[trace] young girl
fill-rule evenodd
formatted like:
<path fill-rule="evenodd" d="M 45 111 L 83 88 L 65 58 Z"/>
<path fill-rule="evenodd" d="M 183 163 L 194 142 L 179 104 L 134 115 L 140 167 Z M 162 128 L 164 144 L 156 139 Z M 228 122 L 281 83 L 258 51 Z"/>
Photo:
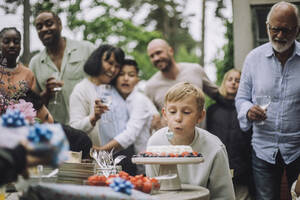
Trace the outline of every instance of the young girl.
<path fill-rule="evenodd" d="M 235 103 L 234 99 L 238 90 L 241 73 L 238 69 L 230 69 L 224 76 L 220 89 L 220 93 L 224 98 L 221 102 L 221 99 L 207 109 L 207 130 L 211 133 L 219 137 L 226 147 L 228 153 L 229 161 L 230 168 L 232 173 L 236 199 L 241 200 L 251 199 L 249 192 L 249 186 L 251 174 L 250 143 L 251 137 L 251 133 L 245 133 L 240 129 L 236 110 L 234 103 Z"/>
<path fill-rule="evenodd" d="M 3 28 L 0 32 L 0 40 L 1 54 L 0 58 L 1 64 L 0 62 L 1 67 L 0 78 L 1 83 L 0 84 L 0 88 L 9 95 L 13 95 L 16 90 L 20 88 L 20 81 L 24 81 L 24 84 L 31 89 L 35 89 L 35 78 L 33 72 L 22 64 L 16 61 L 19 55 L 21 48 L 21 35 L 19 31 L 14 27 Z"/>

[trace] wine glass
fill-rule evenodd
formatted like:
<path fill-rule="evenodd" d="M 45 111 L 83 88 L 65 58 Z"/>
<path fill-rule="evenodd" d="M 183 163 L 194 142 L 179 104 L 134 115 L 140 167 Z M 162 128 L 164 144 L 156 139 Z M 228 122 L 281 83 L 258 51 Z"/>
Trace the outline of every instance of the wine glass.
<path fill-rule="evenodd" d="M 103 104 L 109 108 L 111 106 L 112 102 L 112 86 L 107 84 L 104 84 L 99 86 L 99 90 L 98 95 L 99 93 L 99 98 L 102 104 Z M 109 122 L 108 113 L 106 112 L 102 114 L 103 119 L 102 117 L 102 122 Z"/>
<path fill-rule="evenodd" d="M 39 181 L 40 182 L 42 182 L 43 173 L 44 167 L 43 169 L 43 165 L 37 165 L 37 170 Z"/>
<path fill-rule="evenodd" d="M 55 93 L 53 104 L 56 104 L 54 105 L 58 104 L 57 100 L 58 92 L 60 92 L 62 89 L 62 87 L 60 86 L 55 86 L 57 87 L 53 88 L 53 90 Z M 54 72 L 52 75 L 52 77 L 56 79 L 56 82 L 59 78 L 59 72 Z"/>
<path fill-rule="evenodd" d="M 255 97 L 257 105 L 264 110 L 267 109 L 268 105 L 269 106 L 271 102 L 271 96 L 257 96 Z M 260 121 L 260 122 L 255 123 L 258 125 L 264 125 L 264 121 Z"/>

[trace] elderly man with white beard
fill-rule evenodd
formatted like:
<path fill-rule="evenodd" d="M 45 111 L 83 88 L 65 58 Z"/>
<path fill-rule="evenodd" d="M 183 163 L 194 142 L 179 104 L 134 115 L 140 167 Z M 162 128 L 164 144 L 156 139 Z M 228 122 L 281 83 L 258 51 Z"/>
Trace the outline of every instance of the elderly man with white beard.
<path fill-rule="evenodd" d="M 269 38 L 269 42 L 258 47 L 250 52 L 246 58 L 244 64 L 238 92 L 236 96 L 236 105 L 240 126 L 244 130 L 248 130 L 253 127 L 252 144 L 253 148 L 252 153 L 252 166 L 257 200 L 279 200 L 280 196 L 280 186 L 282 174 L 284 169 L 286 170 L 289 188 L 296 179 L 300 171 L 300 44 L 295 40 L 299 33 L 299 27 L 300 23 L 298 10 L 296 6 L 290 3 L 284 2 L 279 2 L 272 7 L 267 17 L 266 25 Z M 259 97 L 270 99 L 270 103 L 267 108 L 259 103 Z"/>

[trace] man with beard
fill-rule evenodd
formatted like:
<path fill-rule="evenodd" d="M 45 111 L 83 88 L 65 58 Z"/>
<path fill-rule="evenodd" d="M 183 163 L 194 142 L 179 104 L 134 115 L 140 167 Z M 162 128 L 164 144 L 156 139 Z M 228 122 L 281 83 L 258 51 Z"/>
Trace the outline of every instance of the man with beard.
<path fill-rule="evenodd" d="M 36 87 L 43 99 L 45 105 L 46 105 L 56 121 L 65 124 L 69 123 L 69 97 L 75 85 L 86 76 L 83 70 L 83 66 L 85 62 L 94 49 L 94 45 L 86 41 L 76 41 L 61 36 L 62 26 L 60 18 L 54 13 L 50 11 L 43 11 L 36 16 L 35 23 L 36 29 L 39 37 L 45 47 L 45 49 L 34 57 L 28 65 L 35 75 L 37 82 Z"/>
<path fill-rule="evenodd" d="M 300 23 L 298 9 L 295 5 L 287 2 L 279 2 L 272 7 L 267 17 L 266 25 L 269 38 L 269 42 L 256 48 L 249 53 L 245 60 L 240 84 L 236 98 L 236 105 L 240 126 L 245 131 L 253 127 L 252 144 L 253 148 L 252 153 L 252 166 L 257 200 L 276 200 L 280 198 L 280 186 L 282 174 L 285 168 L 287 177 L 289 188 L 296 179 L 300 171 L 300 74 L 300 44 L 295 40 L 299 33 L 299 27 Z M 266 110 L 258 106 L 258 96 L 270 96 L 271 102 Z M 263 125 L 258 122 L 264 121 Z"/>
<path fill-rule="evenodd" d="M 164 97 L 168 89 L 175 84 L 181 82 L 187 81 L 197 86 L 202 89 L 208 95 L 213 98 L 215 98 L 220 95 L 218 95 L 218 87 L 214 83 L 210 81 L 205 72 L 203 68 L 199 65 L 195 63 L 176 63 L 174 56 L 174 51 L 165 40 L 161 39 L 154 39 L 148 44 L 147 51 L 149 57 L 153 65 L 160 71 L 155 74 L 147 81 L 146 86 L 146 94 L 152 101 L 160 112 L 162 108 L 164 103 Z M 166 125 L 162 120 L 162 126 Z"/>

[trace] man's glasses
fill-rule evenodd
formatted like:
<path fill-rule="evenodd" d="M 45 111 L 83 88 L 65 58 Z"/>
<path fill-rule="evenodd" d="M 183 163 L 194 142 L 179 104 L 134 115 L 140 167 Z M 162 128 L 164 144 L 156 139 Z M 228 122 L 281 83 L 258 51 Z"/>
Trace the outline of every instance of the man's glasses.
<path fill-rule="evenodd" d="M 272 26 L 268 23 L 267 22 L 268 29 L 274 34 L 280 34 L 278 33 L 282 32 L 282 34 L 287 35 L 292 34 L 296 27 L 290 28 L 282 27 L 278 27 Z"/>

